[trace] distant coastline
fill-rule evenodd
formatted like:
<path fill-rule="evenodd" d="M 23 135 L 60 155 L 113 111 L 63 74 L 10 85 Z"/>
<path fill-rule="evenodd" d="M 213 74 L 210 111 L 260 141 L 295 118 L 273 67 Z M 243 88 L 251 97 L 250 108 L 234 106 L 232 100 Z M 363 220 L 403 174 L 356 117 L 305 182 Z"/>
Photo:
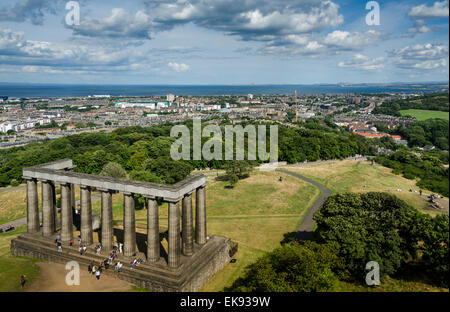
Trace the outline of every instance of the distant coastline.
<path fill-rule="evenodd" d="M 84 97 L 97 94 L 116 96 L 163 96 L 170 93 L 178 95 L 195 96 L 245 95 L 250 94 L 258 95 L 291 94 L 296 90 L 298 94 L 314 94 L 373 93 L 426 92 L 448 91 L 448 82 L 424 83 L 361 84 L 314 84 L 310 85 L 298 84 L 290 84 L 276 85 L 272 84 L 262 85 L 112 85 L 48 84 L 10 83 L 4 83 L 0 82 L 0 96 L 7 96 L 17 98 L 47 98 L 70 97 Z"/>

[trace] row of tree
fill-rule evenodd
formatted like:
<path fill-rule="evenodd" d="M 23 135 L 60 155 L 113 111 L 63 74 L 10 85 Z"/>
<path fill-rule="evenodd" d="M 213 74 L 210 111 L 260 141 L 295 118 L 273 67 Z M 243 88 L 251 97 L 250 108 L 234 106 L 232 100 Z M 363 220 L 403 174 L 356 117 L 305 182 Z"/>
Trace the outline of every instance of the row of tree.
<path fill-rule="evenodd" d="M 36 143 L 32 143 L 25 146 L 12 148 L 0 151 L 0 186 L 8 185 L 12 179 L 22 182 L 22 168 L 65 158 L 72 158 L 76 166 L 75 171 L 92 174 L 100 174 L 107 163 L 113 162 L 118 164 L 127 171 L 130 177 L 151 182 L 168 183 L 175 183 L 189 174 L 193 168 L 202 169 L 206 168 L 225 169 L 228 161 L 220 160 L 186 160 L 175 161 L 170 158 L 170 149 L 176 138 L 170 137 L 170 130 L 173 125 L 165 124 L 146 128 L 136 127 L 120 128 L 108 134 L 103 132 L 87 133 Z M 365 139 L 344 131 L 334 130 L 323 131 L 321 129 L 290 128 L 279 126 L 278 160 L 293 163 L 305 161 L 313 161 L 321 159 L 340 159 L 359 154 L 366 154 L 371 152 Z M 263 162 L 259 159 L 251 163 L 254 165 Z M 185 123 L 192 129 L 192 120 Z M 202 147 L 205 142 L 210 138 L 202 138 Z M 248 137 L 244 146 L 247 152 Z M 269 135 L 267 135 L 269 149 Z"/>
<path fill-rule="evenodd" d="M 283 245 L 272 252 L 268 253 L 246 268 L 244 275 L 235 281 L 228 291 L 291 291 L 295 292 L 328 291 L 336 290 L 338 280 L 364 285 L 367 273 L 366 266 L 368 262 L 375 261 L 379 264 L 381 283 L 388 276 L 410 279 L 414 278 L 443 287 L 449 287 L 449 214 L 431 217 L 418 211 L 393 195 L 385 193 L 370 193 L 362 194 L 346 193 L 332 196 L 327 199 L 321 209 L 314 215 L 317 225 L 312 241 L 300 244 L 294 241 Z"/>

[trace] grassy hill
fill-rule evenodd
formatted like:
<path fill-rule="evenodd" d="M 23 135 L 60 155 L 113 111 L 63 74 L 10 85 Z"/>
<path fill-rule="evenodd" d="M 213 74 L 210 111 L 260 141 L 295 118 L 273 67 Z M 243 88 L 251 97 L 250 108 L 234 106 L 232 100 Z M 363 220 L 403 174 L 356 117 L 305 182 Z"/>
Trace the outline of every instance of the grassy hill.
<path fill-rule="evenodd" d="M 437 118 L 446 119 L 444 120 L 449 120 L 449 113 L 447 112 L 436 111 L 428 110 L 413 109 L 409 109 L 407 110 L 401 110 L 399 111 L 402 116 L 410 116 L 415 118 L 420 121 L 428 119 Z"/>
<path fill-rule="evenodd" d="M 428 203 L 424 197 L 420 197 L 418 193 L 408 191 L 411 189 L 418 192 L 420 188 L 416 186 L 416 181 L 407 179 L 399 175 L 393 174 L 391 169 L 375 164 L 373 167 L 370 162 L 364 162 L 349 160 L 344 161 L 339 161 L 305 167 L 292 167 L 286 168 L 290 171 L 296 172 L 322 184 L 326 186 L 335 193 L 350 192 L 360 193 L 363 192 L 388 192 L 393 194 L 405 201 L 410 205 L 425 213 L 432 215 L 440 214 L 441 212 L 437 210 L 428 208 Z M 424 191 L 425 195 L 431 192 Z"/>

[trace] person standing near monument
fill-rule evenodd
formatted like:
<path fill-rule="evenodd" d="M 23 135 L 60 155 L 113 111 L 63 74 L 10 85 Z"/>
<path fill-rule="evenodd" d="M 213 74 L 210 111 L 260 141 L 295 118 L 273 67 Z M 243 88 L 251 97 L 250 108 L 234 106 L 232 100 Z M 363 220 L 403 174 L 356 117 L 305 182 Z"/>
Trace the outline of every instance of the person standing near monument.
<path fill-rule="evenodd" d="M 27 276 L 23 275 L 22 274 L 20 283 L 21 285 L 22 290 L 23 289 L 26 282 L 26 277 Z"/>

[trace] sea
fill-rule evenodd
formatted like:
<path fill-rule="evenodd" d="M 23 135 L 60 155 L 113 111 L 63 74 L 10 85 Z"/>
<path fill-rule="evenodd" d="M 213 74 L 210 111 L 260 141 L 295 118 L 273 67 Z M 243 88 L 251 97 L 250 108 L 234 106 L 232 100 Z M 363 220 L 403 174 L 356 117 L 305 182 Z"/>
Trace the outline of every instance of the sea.
<path fill-rule="evenodd" d="M 399 84 L 325 84 L 303 85 L 299 84 L 285 85 L 98 85 L 40 84 L 18 83 L 0 83 L 0 97 L 7 96 L 10 98 L 49 98 L 72 97 L 83 97 L 97 95 L 126 96 L 164 96 L 168 94 L 174 94 L 178 96 L 200 96 L 245 95 L 249 94 L 258 95 L 283 95 L 294 94 L 295 90 L 298 94 L 338 94 L 399 93 L 403 92 L 408 93 L 448 91 L 448 82 L 439 83 Z"/>

